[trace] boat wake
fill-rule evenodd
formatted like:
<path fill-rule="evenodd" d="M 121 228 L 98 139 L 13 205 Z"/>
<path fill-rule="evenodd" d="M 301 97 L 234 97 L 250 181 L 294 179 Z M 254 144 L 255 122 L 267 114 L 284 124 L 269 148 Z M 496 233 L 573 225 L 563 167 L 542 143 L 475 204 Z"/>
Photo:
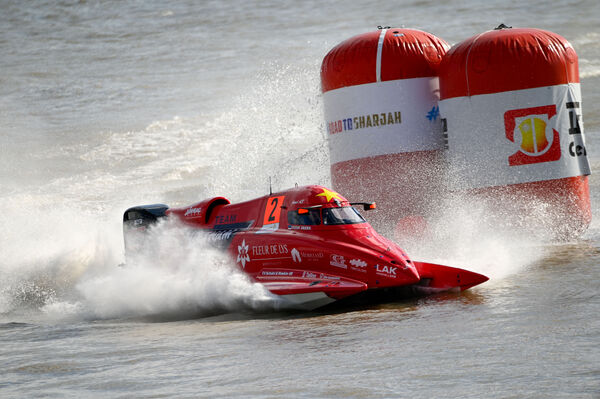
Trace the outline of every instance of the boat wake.
<path fill-rule="evenodd" d="M 261 312 L 279 310 L 279 301 L 261 285 L 253 282 L 235 267 L 226 255 L 210 247 L 203 238 L 188 236 L 182 229 L 166 224 L 157 226 L 149 235 L 144 252 L 127 258 L 127 263 L 117 267 L 115 249 L 97 242 L 95 248 L 83 246 L 77 251 L 47 260 L 45 265 L 27 273 L 10 275 L 0 295 L 2 302 L 2 319 L 14 320 L 25 313 L 28 320 L 36 316 L 48 321 L 113 319 L 151 317 L 163 320 L 193 318 L 232 312 Z"/>

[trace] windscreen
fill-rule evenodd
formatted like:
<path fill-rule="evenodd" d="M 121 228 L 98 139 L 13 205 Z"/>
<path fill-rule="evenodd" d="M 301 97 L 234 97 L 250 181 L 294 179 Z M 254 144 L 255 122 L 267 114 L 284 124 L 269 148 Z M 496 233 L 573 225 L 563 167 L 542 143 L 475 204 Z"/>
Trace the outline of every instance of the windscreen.
<path fill-rule="evenodd" d="M 312 209 L 303 209 L 299 210 L 303 213 L 299 213 L 298 210 L 288 212 L 288 224 L 295 225 L 319 225 L 321 222 L 321 216 L 319 207 Z"/>
<path fill-rule="evenodd" d="M 326 225 L 355 224 L 359 223 L 363 223 L 366 221 L 354 207 L 341 207 L 339 208 L 323 208 L 323 223 Z"/>

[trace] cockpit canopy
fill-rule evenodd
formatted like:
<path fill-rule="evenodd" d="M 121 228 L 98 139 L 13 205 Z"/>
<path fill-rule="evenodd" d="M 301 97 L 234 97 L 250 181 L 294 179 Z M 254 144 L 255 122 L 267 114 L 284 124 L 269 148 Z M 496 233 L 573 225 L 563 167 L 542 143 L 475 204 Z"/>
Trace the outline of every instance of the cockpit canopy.
<path fill-rule="evenodd" d="M 330 190 L 322 186 L 314 185 L 312 186 L 297 187 L 286 192 L 286 197 L 287 221 L 290 226 L 319 226 L 344 225 L 366 223 L 366 221 L 353 205 L 363 205 L 365 210 L 374 209 L 375 203 L 351 203 L 337 192 Z"/>
<path fill-rule="evenodd" d="M 339 225 L 365 223 L 366 221 L 354 207 L 350 206 L 344 206 L 342 207 L 332 207 L 324 208 L 320 207 L 308 208 L 300 208 L 296 210 L 287 211 L 288 224 L 293 225 Z"/>

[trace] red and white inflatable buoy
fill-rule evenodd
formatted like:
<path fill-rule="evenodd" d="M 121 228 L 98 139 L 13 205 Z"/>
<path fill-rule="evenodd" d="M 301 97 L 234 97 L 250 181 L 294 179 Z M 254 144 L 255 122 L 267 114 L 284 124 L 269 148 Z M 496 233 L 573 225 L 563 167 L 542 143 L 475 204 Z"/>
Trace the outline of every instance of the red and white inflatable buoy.
<path fill-rule="evenodd" d="M 588 178 L 590 168 L 587 158 L 581 114 L 581 97 L 577 55 L 568 41 L 554 33 L 537 29 L 496 29 L 472 37 L 452 47 L 445 56 L 440 67 L 440 111 L 447 128 L 449 166 L 455 190 L 484 195 L 527 217 L 533 200 L 541 203 L 548 211 L 546 216 L 559 233 L 564 234 L 586 230 L 591 218 Z"/>
<path fill-rule="evenodd" d="M 432 190 L 440 186 L 436 181 L 440 178 L 439 169 L 444 142 L 438 106 L 439 90 L 437 70 L 443 56 L 449 47 L 446 42 L 426 32 L 409 29 L 385 28 L 350 38 L 333 48 L 322 61 L 321 78 L 331 163 L 332 183 L 335 189 L 356 200 L 373 199 L 380 202 L 378 220 L 373 221 L 379 228 L 383 222 L 393 227 L 397 220 L 406 215 L 421 214 L 428 208 Z"/>

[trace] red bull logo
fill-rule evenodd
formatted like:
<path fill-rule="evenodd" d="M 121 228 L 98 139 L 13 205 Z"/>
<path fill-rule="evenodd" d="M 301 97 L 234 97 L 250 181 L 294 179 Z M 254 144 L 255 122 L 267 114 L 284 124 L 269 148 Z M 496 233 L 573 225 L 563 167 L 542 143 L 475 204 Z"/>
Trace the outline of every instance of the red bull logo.
<path fill-rule="evenodd" d="M 560 159 L 561 155 L 559 133 L 556 129 L 549 128 L 551 120 L 556 114 L 556 105 L 543 106 L 513 110 L 509 110 L 504 115 L 506 138 L 518 146 L 518 151 L 508 157 L 509 166 L 513 166 L 556 161 Z"/>

